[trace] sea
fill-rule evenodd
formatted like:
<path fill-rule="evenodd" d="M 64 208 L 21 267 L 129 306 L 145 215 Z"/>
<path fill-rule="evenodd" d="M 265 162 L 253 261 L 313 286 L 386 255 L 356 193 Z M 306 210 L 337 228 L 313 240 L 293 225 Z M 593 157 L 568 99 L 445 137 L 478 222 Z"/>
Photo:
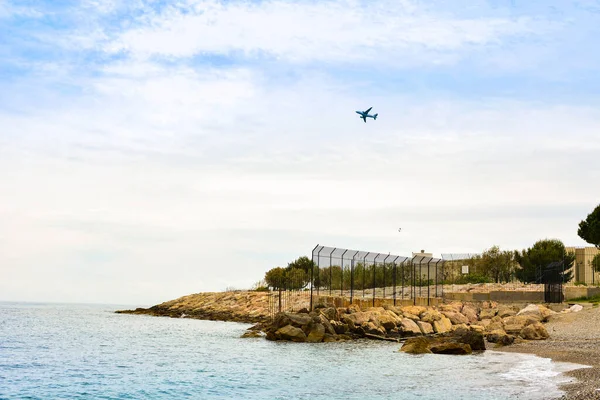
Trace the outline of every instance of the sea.
<path fill-rule="evenodd" d="M 490 351 L 466 356 L 446 355 L 411 355 L 399 352 L 400 344 L 369 340 L 314 344 L 267 341 L 263 338 L 240 338 L 250 324 L 119 314 L 113 312 L 128 306 L 24 303 L 0 303 L 0 399 L 288 399 L 367 400 L 390 399 L 553 399 L 563 395 L 558 386 L 571 380 L 562 373 L 577 365 L 558 363 L 532 355 Z"/>

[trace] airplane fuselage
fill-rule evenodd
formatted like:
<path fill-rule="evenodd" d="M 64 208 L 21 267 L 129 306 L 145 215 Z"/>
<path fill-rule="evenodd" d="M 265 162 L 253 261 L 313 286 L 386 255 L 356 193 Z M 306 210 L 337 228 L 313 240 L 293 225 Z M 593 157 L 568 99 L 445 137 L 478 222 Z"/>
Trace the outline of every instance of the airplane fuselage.
<path fill-rule="evenodd" d="M 372 118 L 375 120 L 376 120 L 378 115 L 377 113 L 373 115 L 369 114 L 369 111 L 373 108 L 371 107 L 365 111 L 356 111 L 357 115 L 358 113 L 361 119 L 362 118 L 365 123 L 367 118 Z"/>
<path fill-rule="evenodd" d="M 361 118 L 374 118 L 375 120 L 375 116 L 361 111 L 357 111 L 355 112 L 361 116 Z"/>

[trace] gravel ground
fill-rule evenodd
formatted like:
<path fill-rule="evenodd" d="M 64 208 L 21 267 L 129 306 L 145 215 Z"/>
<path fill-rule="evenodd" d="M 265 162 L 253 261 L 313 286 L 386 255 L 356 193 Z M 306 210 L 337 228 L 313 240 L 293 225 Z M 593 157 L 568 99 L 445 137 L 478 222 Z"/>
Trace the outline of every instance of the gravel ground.
<path fill-rule="evenodd" d="M 577 378 L 576 382 L 565 385 L 561 388 L 567 393 L 559 399 L 574 400 L 584 399 L 589 400 L 600 399 L 600 307 L 594 307 L 586 304 L 584 310 L 574 313 L 559 314 L 552 316 L 546 327 L 550 335 L 550 339 L 543 341 L 529 341 L 516 344 L 495 350 L 535 354 L 542 357 L 550 358 L 556 361 L 582 364 L 593 367 L 570 371 L 565 374 Z"/>

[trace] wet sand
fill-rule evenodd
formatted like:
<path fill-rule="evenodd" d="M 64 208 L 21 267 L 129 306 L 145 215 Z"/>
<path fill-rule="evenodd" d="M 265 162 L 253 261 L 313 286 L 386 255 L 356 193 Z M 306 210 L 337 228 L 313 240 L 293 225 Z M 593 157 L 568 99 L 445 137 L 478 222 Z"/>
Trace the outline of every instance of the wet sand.
<path fill-rule="evenodd" d="M 539 341 L 529 341 L 515 344 L 501 348 L 494 348 L 493 350 L 534 354 L 543 357 L 550 358 L 555 361 L 574 363 L 588 366 L 592 368 L 584 368 L 566 372 L 565 375 L 577 378 L 576 382 L 566 384 L 560 388 L 567 393 L 559 399 L 577 400 L 584 399 L 600 399 L 600 307 L 593 307 L 587 304 L 581 312 L 558 314 L 551 317 L 549 322 L 545 324 L 550 335 L 550 339 Z"/>

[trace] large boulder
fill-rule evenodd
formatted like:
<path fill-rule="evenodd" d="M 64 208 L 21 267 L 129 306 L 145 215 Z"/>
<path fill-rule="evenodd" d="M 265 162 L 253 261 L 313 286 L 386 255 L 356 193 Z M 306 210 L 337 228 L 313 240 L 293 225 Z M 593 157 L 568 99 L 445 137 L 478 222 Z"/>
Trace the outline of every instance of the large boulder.
<path fill-rule="evenodd" d="M 456 312 L 458 313 L 462 310 L 463 304 L 463 303 L 455 301 L 448 304 L 443 304 L 439 306 L 439 310 L 443 312 L 444 311 Z"/>
<path fill-rule="evenodd" d="M 538 323 L 531 324 L 526 326 L 520 331 L 519 336 L 524 339 L 529 340 L 543 340 L 548 339 L 549 335 L 546 329 L 543 324 L 538 322 Z"/>
<path fill-rule="evenodd" d="M 442 311 L 442 314 L 448 318 L 452 323 L 454 325 L 462 324 L 466 324 L 470 323 L 469 319 L 465 316 L 462 314 L 458 312 L 446 311 Z"/>
<path fill-rule="evenodd" d="M 538 320 L 541 321 L 545 320 L 548 316 L 555 312 L 552 311 L 541 305 L 534 304 L 530 304 L 523 308 L 515 315 L 520 316 L 529 316 L 533 317 Z"/>
<path fill-rule="evenodd" d="M 303 330 L 297 327 L 291 325 L 287 325 L 275 331 L 275 337 L 281 340 L 285 340 L 297 342 L 306 342 L 306 336 Z"/>
<path fill-rule="evenodd" d="M 479 320 L 477 312 L 477 309 L 471 305 L 467 304 L 464 304 L 462 310 L 461 309 L 461 314 L 465 316 L 469 321 L 471 323 L 477 322 Z"/>
<path fill-rule="evenodd" d="M 497 310 L 496 309 L 488 308 L 482 308 L 479 315 L 480 320 L 492 319 L 497 314 Z"/>
<path fill-rule="evenodd" d="M 349 329 L 348 325 L 344 323 L 339 321 L 331 320 L 330 323 L 334 330 L 336 334 L 345 334 Z"/>
<path fill-rule="evenodd" d="M 385 312 L 380 314 L 378 318 L 379 322 L 385 329 L 389 331 L 395 328 L 396 328 L 397 324 L 402 320 L 398 318 L 392 311 L 388 311 L 386 310 Z"/>
<path fill-rule="evenodd" d="M 456 342 L 440 342 L 442 343 L 437 343 L 433 345 L 429 348 L 432 353 L 437 354 L 447 354 L 462 355 L 471 354 L 472 350 L 469 344 L 460 343 Z"/>
<path fill-rule="evenodd" d="M 419 321 L 416 322 L 421 331 L 422 334 L 425 335 L 431 334 L 435 332 L 434 331 L 432 326 L 430 323 Z"/>
<path fill-rule="evenodd" d="M 483 333 L 473 329 L 469 329 L 461 328 L 454 331 L 454 340 L 464 344 L 468 344 L 473 351 L 481 350 L 485 350 L 485 343 Z"/>
<path fill-rule="evenodd" d="M 320 310 L 320 312 L 328 321 L 335 320 L 339 320 L 339 314 L 337 309 L 333 307 L 327 307 L 329 308 L 324 308 Z"/>
<path fill-rule="evenodd" d="M 399 327 L 398 327 L 403 336 L 411 336 L 422 335 L 421 330 L 415 321 L 412 320 L 407 318 L 403 318 L 405 319 L 402 319 Z"/>
<path fill-rule="evenodd" d="M 408 314 L 412 314 L 413 315 L 418 316 L 423 312 L 427 310 L 427 308 L 422 306 L 416 306 L 412 305 L 414 306 L 407 306 L 401 307 L 401 310 L 404 315 Z"/>
<path fill-rule="evenodd" d="M 439 321 L 443 316 L 439 311 L 432 309 L 430 309 L 423 312 L 419 315 L 420 320 L 427 323 L 431 324 L 435 321 Z"/>
<path fill-rule="evenodd" d="M 285 313 L 287 317 L 292 323 L 295 326 L 299 327 L 304 326 L 308 324 L 312 321 L 312 317 L 310 315 L 303 313 L 295 313 L 287 312 L 289 313 Z"/>
<path fill-rule="evenodd" d="M 505 318 L 503 321 L 504 330 L 509 334 L 518 335 L 523 328 L 529 325 L 536 323 L 540 321 L 537 316 L 533 315 L 522 315 L 520 316 L 514 316 Z"/>
<path fill-rule="evenodd" d="M 507 334 L 504 330 L 500 329 L 487 333 L 486 337 L 487 341 L 491 343 L 495 343 L 498 345 L 509 345 L 513 343 L 515 338 L 514 336 L 510 335 Z"/>
<path fill-rule="evenodd" d="M 435 333 L 440 333 L 438 334 L 449 332 L 452 328 L 452 324 L 450 320 L 446 317 L 442 315 L 442 319 L 434 321 L 432 325 Z"/>
<path fill-rule="evenodd" d="M 430 354 L 433 352 L 429 348 L 430 341 L 423 337 L 416 337 L 407 339 L 400 349 L 400 351 L 411 354 Z"/>
<path fill-rule="evenodd" d="M 336 335 L 336 333 L 335 329 L 332 325 L 330 321 L 326 318 L 324 314 L 319 315 L 320 323 L 321 324 L 325 327 L 326 334 L 327 333 L 331 335 Z"/>
<path fill-rule="evenodd" d="M 497 314 L 500 318 L 504 318 L 516 315 L 517 311 L 516 311 L 511 307 L 505 306 L 501 306 L 503 307 L 499 307 Z"/>
<path fill-rule="evenodd" d="M 325 327 L 321 324 L 314 324 L 308 335 L 306 339 L 306 342 L 313 343 L 317 343 L 322 342 L 325 334 Z"/>

